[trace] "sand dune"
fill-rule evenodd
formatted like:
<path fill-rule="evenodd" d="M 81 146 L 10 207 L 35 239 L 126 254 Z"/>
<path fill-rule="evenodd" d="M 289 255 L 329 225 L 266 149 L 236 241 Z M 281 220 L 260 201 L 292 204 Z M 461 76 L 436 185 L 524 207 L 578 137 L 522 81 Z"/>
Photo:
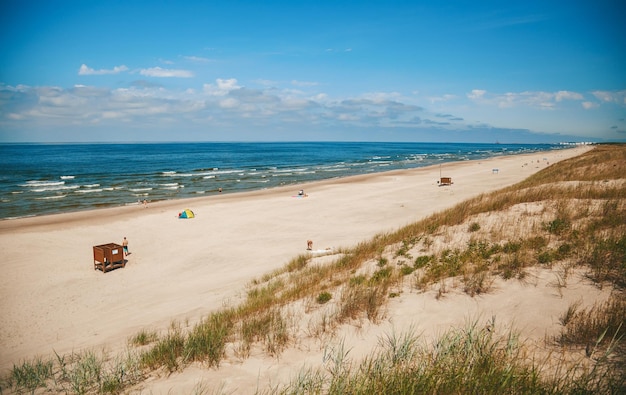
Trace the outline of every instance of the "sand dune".
<path fill-rule="evenodd" d="M 212 311 L 242 298 L 248 281 L 285 265 L 291 258 L 306 251 L 306 240 L 312 239 L 314 251 L 352 245 L 382 232 L 393 230 L 469 198 L 516 183 L 552 163 L 580 154 L 590 147 L 579 147 L 566 150 L 447 164 L 440 166 L 359 176 L 247 193 L 223 194 L 201 198 L 153 203 L 147 207 L 133 206 L 4 221 L 0 222 L 0 249 L 4 252 L 0 280 L 1 308 L 0 323 L 0 368 L 3 373 L 15 363 L 38 355 L 63 354 L 89 347 L 105 348 L 113 351 L 123 349 L 129 336 L 144 328 L 165 329 L 173 319 L 193 323 Z M 388 323 L 377 328 L 354 330 L 355 347 L 366 349 L 374 334 L 389 329 L 391 325 L 419 321 L 421 330 L 434 333 L 454 323 L 462 322 L 469 313 L 493 312 L 515 314 L 518 325 L 529 326 L 533 317 L 551 321 L 569 303 L 565 299 L 551 304 L 537 302 L 546 292 L 545 287 L 536 287 L 539 291 L 521 288 L 506 301 L 500 292 L 483 297 L 480 312 L 475 299 L 448 299 L 442 303 L 418 294 L 390 304 L 399 313 Z M 200 371 L 194 367 L 166 380 L 157 380 L 149 384 L 151 393 L 167 393 L 173 388 L 188 388 L 202 378 L 225 381 L 236 394 L 260 383 L 285 379 L 310 358 L 319 358 L 319 352 L 304 355 L 300 348 L 286 351 L 280 363 L 261 356 L 215 371 Z M 112 242 L 121 243 L 123 236 L 130 240 L 127 267 L 104 274 L 93 269 L 92 246 Z M 179 220 L 176 215 L 184 208 L 191 208 L 197 214 L 195 219 Z M 452 186 L 437 186 L 440 173 L 453 179 Z M 304 189 L 309 197 L 293 198 L 299 189 Z M 526 312 L 533 306 L 547 311 Z M 538 284 L 547 281 L 537 272 Z"/>

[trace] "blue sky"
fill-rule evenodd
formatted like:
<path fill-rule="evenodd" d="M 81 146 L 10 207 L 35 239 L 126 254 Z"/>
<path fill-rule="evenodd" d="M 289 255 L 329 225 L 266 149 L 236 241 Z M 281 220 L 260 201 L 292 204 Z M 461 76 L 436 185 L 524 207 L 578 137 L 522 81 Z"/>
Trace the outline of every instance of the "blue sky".
<path fill-rule="evenodd" d="M 626 141 L 626 3 L 620 0 L 572 1 L 318 1 L 63 1 L 1 0 L 0 5 L 0 142 L 157 141 L 329 141 L 548 142 L 571 141 Z"/>

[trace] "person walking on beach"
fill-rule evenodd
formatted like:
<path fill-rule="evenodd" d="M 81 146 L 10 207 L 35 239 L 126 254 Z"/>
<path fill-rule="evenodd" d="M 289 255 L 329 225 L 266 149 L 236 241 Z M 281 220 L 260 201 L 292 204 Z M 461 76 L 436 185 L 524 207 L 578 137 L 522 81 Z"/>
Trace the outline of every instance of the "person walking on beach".
<path fill-rule="evenodd" d="M 124 254 L 125 252 L 125 256 L 127 256 L 129 255 L 128 246 L 128 241 L 126 237 L 125 236 L 122 243 Z"/>

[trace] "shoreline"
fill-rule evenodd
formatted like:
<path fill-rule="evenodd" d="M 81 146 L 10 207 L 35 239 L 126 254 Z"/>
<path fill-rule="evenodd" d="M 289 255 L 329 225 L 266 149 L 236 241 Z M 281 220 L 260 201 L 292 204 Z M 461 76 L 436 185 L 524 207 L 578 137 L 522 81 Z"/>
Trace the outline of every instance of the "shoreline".
<path fill-rule="evenodd" d="M 593 147 L 577 147 L 571 149 L 496 157 L 481 160 L 445 163 L 440 166 L 455 183 L 450 186 L 438 187 L 439 166 L 396 170 L 259 190 L 154 202 L 146 208 L 140 205 L 105 208 L 0 221 L 0 246 L 5 251 L 4 274 L 0 282 L 3 315 L 0 346 L 3 350 L 0 369 L 4 370 L 24 359 L 56 352 L 60 355 L 92 347 L 104 347 L 109 350 L 123 349 L 127 339 L 143 328 L 165 329 L 174 319 L 191 325 L 211 311 L 236 302 L 245 294 L 245 285 L 255 278 L 285 265 L 289 259 L 306 252 L 306 239 L 314 240 L 313 249 L 349 246 L 387 231 L 394 230 L 472 197 L 517 183 L 547 166 L 537 158 L 549 157 L 551 163 L 581 154 Z M 126 267 L 105 273 L 93 270 L 92 246 L 112 242 L 120 243 L 126 235 L 130 240 L 130 253 Z M 196 213 L 195 219 L 179 220 L 176 214 L 187 207 Z M 293 199 L 299 189 L 305 189 L 308 198 Z M 494 166 L 499 168 L 498 174 L 491 173 Z"/>
<path fill-rule="evenodd" d="M 455 158 L 459 162 L 475 160 L 487 160 L 491 158 L 502 156 L 548 153 L 565 149 L 563 148 L 536 148 L 530 152 L 518 151 L 490 151 L 490 156 L 480 157 L 481 150 L 464 152 L 441 157 L 445 162 L 433 162 L 433 158 L 427 159 L 422 163 L 409 156 L 405 156 L 406 163 L 402 160 L 393 160 L 388 162 L 389 170 L 376 161 L 362 168 L 359 161 L 346 163 L 357 164 L 361 170 L 356 172 L 348 170 L 351 166 L 347 166 L 344 172 L 334 173 L 323 169 L 327 166 L 306 164 L 304 169 L 294 168 L 294 174 L 301 170 L 320 169 L 305 172 L 298 178 L 289 171 L 287 179 L 282 180 L 282 174 L 270 174 L 263 170 L 246 174 L 245 166 L 240 170 L 231 170 L 221 171 L 227 174 L 239 172 L 236 183 L 232 184 L 232 177 L 217 181 L 221 175 L 202 176 L 209 173 L 200 172 L 194 176 L 194 172 L 220 169 L 181 170 L 180 177 L 176 177 L 177 171 L 156 171 L 162 176 L 167 173 L 173 173 L 175 183 L 170 183 L 163 178 L 149 175 L 147 179 L 133 179 L 122 181 L 94 178 L 86 179 L 78 173 L 81 180 L 74 184 L 74 176 L 60 176 L 61 181 L 50 178 L 34 178 L 28 181 L 22 180 L 18 182 L 18 190 L 14 190 L 6 198 L 3 215 L 0 222 L 19 219 L 111 208 L 140 205 L 145 198 L 154 203 L 163 201 L 191 199 L 222 195 L 218 191 L 223 188 L 226 193 L 243 193 L 312 183 L 361 175 L 365 176 L 397 170 L 409 170 L 446 164 Z M 210 182 L 225 183 L 224 185 L 214 184 L 212 188 L 197 180 L 200 175 L 204 178 L 215 178 Z M 150 190 L 150 193 L 134 194 L 134 198 L 128 199 L 125 192 Z M 263 182 L 251 185 L 251 174 L 259 174 Z M 161 190 L 178 189 L 175 194 L 163 194 Z M 121 194 L 106 192 L 119 188 Z M 105 193 L 102 195 L 86 193 L 91 191 Z M 138 189 L 138 183 L 148 187 Z M 437 157 L 437 153 L 423 154 Z M 71 174 L 70 169 L 62 174 Z M 65 179 L 69 179 L 70 184 L 66 185 Z M 58 189 L 70 191 L 61 193 Z M 170 189 L 169 185 L 177 185 Z M 4 193 L 9 190 L 5 186 Z M 383 156 L 374 159 L 387 158 Z M 57 184 L 64 184 L 60 188 Z M 19 206 L 25 209 L 18 210 Z M 157 193 L 152 193 L 153 188 Z M 320 173 L 315 175 L 309 173 Z M 160 188 L 165 185 L 169 187 Z"/>
<path fill-rule="evenodd" d="M 396 169 L 370 173 L 330 178 L 321 180 L 309 181 L 255 190 L 217 193 L 206 196 L 189 197 L 159 200 L 147 203 L 149 207 L 168 208 L 177 205 L 181 210 L 188 207 L 183 203 L 187 202 L 191 203 L 223 199 L 241 199 L 267 195 L 284 191 L 295 191 L 328 184 L 342 184 L 365 181 L 381 176 L 407 173 L 417 171 L 427 171 L 444 169 L 466 163 L 478 163 L 513 157 L 531 157 L 542 154 L 563 152 L 577 148 L 566 148 L 566 149 L 508 155 L 501 155 L 483 159 L 477 159 L 462 161 L 445 162 L 438 165 L 431 165 L 406 169 Z M 72 222 L 84 219 L 98 212 L 115 216 L 122 215 L 126 212 L 138 208 L 144 208 L 140 202 L 99 208 L 91 208 L 80 210 L 19 217 L 4 218 L 0 220 L 0 232 L 4 229 L 14 229 L 21 226 L 28 226 Z M 587 147 L 591 150 L 591 146 L 576 146 L 580 147 Z M 14 222 L 22 222 L 17 224 Z"/>

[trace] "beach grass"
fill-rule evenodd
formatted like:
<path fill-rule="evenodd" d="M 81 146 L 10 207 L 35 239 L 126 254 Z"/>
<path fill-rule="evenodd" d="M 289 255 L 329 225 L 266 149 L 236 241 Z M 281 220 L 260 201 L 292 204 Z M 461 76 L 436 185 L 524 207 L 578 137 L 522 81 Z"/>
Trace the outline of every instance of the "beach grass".
<path fill-rule="evenodd" d="M 189 329 L 173 322 L 165 333 L 142 330 L 129 340 L 132 350 L 123 358 L 89 353 L 36 360 L 16 365 L 1 385 L 16 392 L 32 392 L 38 389 L 62 389 L 69 393 L 118 393 L 140 383 L 150 375 L 180 371 L 193 364 L 216 368 L 230 355 L 245 360 L 255 345 L 274 358 L 296 341 L 298 329 L 289 307 L 303 300 L 311 313 L 304 330 L 310 337 L 327 338 L 343 325 L 361 325 L 364 319 L 376 325 L 383 319 L 388 299 L 401 296 L 406 287 L 421 292 L 433 290 L 435 298 L 444 298 L 452 287 L 459 287 L 471 297 L 490 292 L 495 278 L 524 280 L 532 267 L 554 270 L 553 287 L 558 291 L 566 288 L 572 271 L 579 267 L 595 285 L 614 289 L 608 302 L 586 310 L 573 303 L 561 317 L 562 335 L 545 341 L 551 358 L 536 359 L 514 332 L 501 333 L 492 328 L 485 330 L 472 321 L 463 328 L 452 328 L 431 344 L 422 344 L 410 334 L 390 334 L 377 352 L 358 362 L 348 361 L 345 349 L 339 348 L 329 355 L 326 370 L 304 369 L 292 383 L 256 392 L 293 394 L 446 393 L 618 393 L 626 391 L 624 334 L 626 330 L 626 180 L 626 147 L 622 145 L 600 145 L 585 154 L 552 165 L 516 185 L 471 199 L 390 233 L 378 235 L 351 248 L 333 251 L 334 260 L 320 264 L 309 254 L 297 256 L 281 268 L 252 281 L 242 304 L 213 313 Z M 571 362 L 578 349 L 584 348 L 588 360 Z"/>

